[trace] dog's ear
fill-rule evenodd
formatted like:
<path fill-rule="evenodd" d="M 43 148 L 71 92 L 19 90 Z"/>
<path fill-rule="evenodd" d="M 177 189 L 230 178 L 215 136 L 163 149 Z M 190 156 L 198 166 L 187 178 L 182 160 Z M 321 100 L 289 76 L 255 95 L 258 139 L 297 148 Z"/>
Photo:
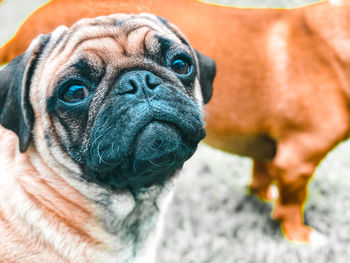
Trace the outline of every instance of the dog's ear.
<path fill-rule="evenodd" d="M 203 102 L 206 104 L 209 102 L 212 96 L 213 88 L 213 83 L 216 73 L 216 63 L 210 58 L 206 56 L 195 50 L 197 56 L 199 67 L 199 79 L 203 98 Z"/>
<path fill-rule="evenodd" d="M 33 109 L 30 103 L 29 94 L 29 89 L 31 84 L 31 80 L 43 49 L 49 39 L 49 35 L 42 35 L 35 39 L 32 43 L 28 50 L 23 54 L 13 59 L 10 63 L 0 70 L 0 124 L 4 127 L 16 133 L 19 139 L 19 148 L 21 152 L 26 151 L 31 140 L 31 133 L 34 122 L 34 116 Z"/>

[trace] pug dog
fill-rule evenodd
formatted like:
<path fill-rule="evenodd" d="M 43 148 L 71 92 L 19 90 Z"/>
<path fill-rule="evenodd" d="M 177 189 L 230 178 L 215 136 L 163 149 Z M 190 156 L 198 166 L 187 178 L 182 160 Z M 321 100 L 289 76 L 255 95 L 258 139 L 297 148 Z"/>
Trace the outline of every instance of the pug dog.
<path fill-rule="evenodd" d="M 216 70 L 214 61 L 194 50 L 183 35 L 176 27 L 160 17 L 148 14 L 133 15 L 117 14 L 95 18 L 82 19 L 69 28 L 62 26 L 49 34 L 38 36 L 24 54 L 17 57 L 0 70 L 0 256 L 1 262 L 154 262 L 156 244 L 161 228 L 161 219 L 172 192 L 175 176 L 186 160 L 192 156 L 198 144 L 205 136 L 203 117 L 203 107 L 210 99 Z"/>

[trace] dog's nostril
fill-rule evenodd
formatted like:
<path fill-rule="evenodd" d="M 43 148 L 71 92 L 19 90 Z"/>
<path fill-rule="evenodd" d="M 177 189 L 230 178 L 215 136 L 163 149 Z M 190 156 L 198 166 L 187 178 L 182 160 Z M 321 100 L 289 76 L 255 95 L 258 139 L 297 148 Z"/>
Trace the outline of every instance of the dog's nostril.
<path fill-rule="evenodd" d="M 164 142 L 163 139 L 159 139 L 159 138 L 154 141 L 154 145 L 157 149 L 158 148 L 162 147 Z"/>
<path fill-rule="evenodd" d="M 146 83 L 148 88 L 153 89 L 157 87 L 157 86 L 161 84 L 161 83 L 160 79 L 159 79 L 152 74 L 147 74 L 145 77 Z"/>
<path fill-rule="evenodd" d="M 130 79 L 129 82 L 129 86 L 128 93 L 135 94 L 137 91 L 138 87 L 137 83 L 134 79 Z"/>
<path fill-rule="evenodd" d="M 136 94 L 138 90 L 139 86 L 138 81 L 132 78 L 122 78 L 118 81 L 117 86 L 117 90 L 116 88 L 117 93 L 121 95 L 126 94 Z"/>

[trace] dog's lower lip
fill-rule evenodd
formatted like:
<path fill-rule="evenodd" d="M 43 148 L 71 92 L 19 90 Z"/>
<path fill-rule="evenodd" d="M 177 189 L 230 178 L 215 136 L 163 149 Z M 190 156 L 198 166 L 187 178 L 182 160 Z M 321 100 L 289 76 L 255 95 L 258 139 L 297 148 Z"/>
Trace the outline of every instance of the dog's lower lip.
<path fill-rule="evenodd" d="M 174 151 L 178 148 L 182 141 L 182 137 L 178 129 L 172 125 L 168 123 L 156 121 L 153 121 L 140 130 L 138 134 L 135 139 L 134 154 L 134 159 L 139 160 L 154 160 L 159 158 L 169 153 Z"/>

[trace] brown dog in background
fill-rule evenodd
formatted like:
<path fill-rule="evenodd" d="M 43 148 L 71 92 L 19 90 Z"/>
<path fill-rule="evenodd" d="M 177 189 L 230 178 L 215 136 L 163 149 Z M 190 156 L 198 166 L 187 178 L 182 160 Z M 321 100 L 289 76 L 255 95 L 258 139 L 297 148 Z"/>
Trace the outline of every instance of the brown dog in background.
<path fill-rule="evenodd" d="M 292 10 L 249 10 L 215 6 L 192 0 L 156 0 L 150 1 L 136 0 L 104 1 L 76 0 L 53 0 L 30 16 L 12 40 L 0 50 L 0 62 L 7 62 L 25 50 L 30 41 L 39 33 L 45 33 L 62 24 L 69 25 L 81 17 L 91 17 L 117 12 L 133 13 L 138 12 L 150 12 L 164 17 L 184 31 L 193 46 L 216 61 L 218 70 L 215 82 L 213 100 L 207 105 L 207 143 L 222 150 L 252 157 L 254 161 L 253 179 L 249 189 L 263 199 L 270 199 L 269 185 L 275 181 L 279 190 L 279 196 L 273 212 L 273 217 L 281 222 L 282 229 L 288 239 L 295 241 L 312 241 L 312 230 L 303 223 L 303 206 L 307 193 L 307 184 L 319 162 L 334 146 L 349 136 L 350 124 L 350 2 L 346 0 L 335 0 Z"/>

